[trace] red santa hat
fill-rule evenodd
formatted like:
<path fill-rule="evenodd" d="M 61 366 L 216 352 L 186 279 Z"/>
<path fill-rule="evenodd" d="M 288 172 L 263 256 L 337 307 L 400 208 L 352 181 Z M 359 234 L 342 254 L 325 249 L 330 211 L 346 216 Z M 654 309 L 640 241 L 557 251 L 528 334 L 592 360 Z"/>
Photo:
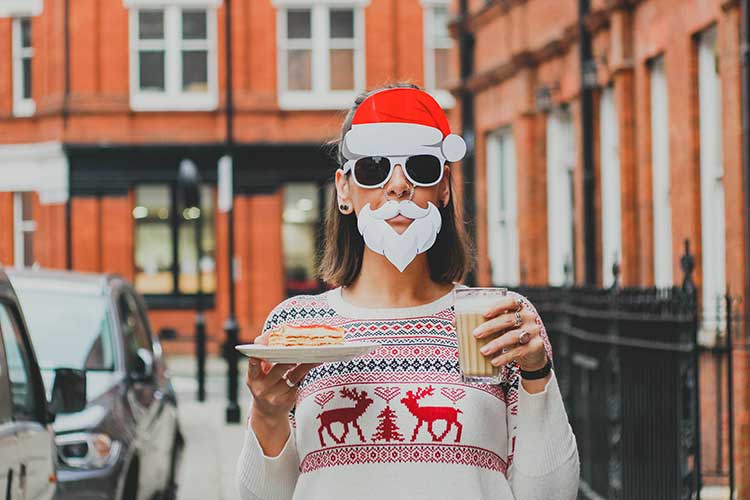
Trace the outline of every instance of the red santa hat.
<path fill-rule="evenodd" d="M 393 88 L 376 92 L 365 99 L 359 106 L 353 117 L 352 128 L 345 136 L 343 153 L 348 160 L 359 156 L 378 155 L 410 155 L 419 147 L 438 147 L 443 157 L 448 161 L 458 161 L 464 157 L 466 150 L 466 144 L 460 136 L 452 133 L 446 116 L 441 107 L 431 95 L 424 91 L 412 88 Z"/>

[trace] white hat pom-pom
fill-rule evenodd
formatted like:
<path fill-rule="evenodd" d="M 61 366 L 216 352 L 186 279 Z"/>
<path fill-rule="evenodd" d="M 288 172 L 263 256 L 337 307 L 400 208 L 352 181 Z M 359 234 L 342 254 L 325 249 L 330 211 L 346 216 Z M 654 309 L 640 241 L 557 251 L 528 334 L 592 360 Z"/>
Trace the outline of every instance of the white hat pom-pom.
<path fill-rule="evenodd" d="M 461 136 L 454 134 L 448 134 L 443 140 L 441 148 L 443 155 L 447 161 L 453 162 L 461 160 L 464 156 L 466 152 L 466 143 Z"/>

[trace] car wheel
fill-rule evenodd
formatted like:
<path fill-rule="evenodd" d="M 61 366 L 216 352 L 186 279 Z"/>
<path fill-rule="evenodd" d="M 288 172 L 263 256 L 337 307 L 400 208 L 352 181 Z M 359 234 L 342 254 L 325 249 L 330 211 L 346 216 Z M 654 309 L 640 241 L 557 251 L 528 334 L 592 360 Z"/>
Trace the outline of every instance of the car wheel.
<path fill-rule="evenodd" d="M 139 463 L 137 457 L 134 457 L 131 461 L 126 477 L 122 500 L 137 500 L 139 477 Z"/>

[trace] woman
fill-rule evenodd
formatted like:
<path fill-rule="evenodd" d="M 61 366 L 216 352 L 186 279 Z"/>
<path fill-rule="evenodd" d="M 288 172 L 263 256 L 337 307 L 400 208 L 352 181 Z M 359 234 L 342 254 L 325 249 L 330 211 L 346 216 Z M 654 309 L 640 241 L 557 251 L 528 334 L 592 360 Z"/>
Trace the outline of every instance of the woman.
<path fill-rule="evenodd" d="M 246 381 L 253 398 L 245 440 L 237 468 L 238 484 L 242 499 L 423 499 L 446 498 L 543 500 L 576 498 L 579 467 L 577 449 L 551 365 L 551 351 L 543 325 L 531 303 L 515 293 L 502 298 L 485 313 L 488 320 L 474 332 L 476 336 L 498 335 L 483 353 L 502 369 L 505 382 L 499 386 L 462 383 L 458 367 L 451 292 L 470 267 L 465 235 L 457 219 L 447 161 L 459 160 L 466 150 L 462 138 L 450 133 L 446 117 L 432 97 L 415 87 L 407 85 L 382 89 L 360 96 L 344 122 L 338 150 L 341 167 L 335 173 L 336 202 L 328 207 L 321 276 L 337 288 L 317 296 L 301 296 L 286 300 L 271 313 L 258 342 L 265 342 L 267 331 L 282 324 L 326 324 L 344 328 L 348 340 L 372 340 L 382 345 L 374 354 L 348 362 L 319 365 L 270 365 L 251 357 Z"/>

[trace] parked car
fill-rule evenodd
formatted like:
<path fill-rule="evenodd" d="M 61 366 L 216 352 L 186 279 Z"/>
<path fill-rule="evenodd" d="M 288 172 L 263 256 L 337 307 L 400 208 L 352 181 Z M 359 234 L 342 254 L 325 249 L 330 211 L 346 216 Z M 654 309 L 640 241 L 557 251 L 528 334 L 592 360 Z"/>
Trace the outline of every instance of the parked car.
<path fill-rule="evenodd" d="M 4 493 L 6 500 L 48 500 L 53 498 L 56 486 L 56 450 L 52 425 L 56 412 L 69 411 L 76 412 L 85 408 L 85 374 L 79 370 L 58 369 L 51 392 L 53 396 L 52 402 L 48 405 L 40 371 L 21 308 L 5 273 L 0 268 L 0 492 Z"/>
<path fill-rule="evenodd" d="M 16 270 L 8 273 L 24 309 L 47 389 L 53 369 L 61 366 L 85 369 L 88 388 L 86 408 L 79 412 L 62 416 L 54 422 L 59 461 L 57 499 L 93 499 L 148 500 L 156 498 L 173 498 L 176 493 L 176 477 L 183 445 L 178 418 L 176 396 L 167 373 L 160 343 L 152 334 L 143 300 L 126 280 L 117 276 L 43 270 Z"/>

